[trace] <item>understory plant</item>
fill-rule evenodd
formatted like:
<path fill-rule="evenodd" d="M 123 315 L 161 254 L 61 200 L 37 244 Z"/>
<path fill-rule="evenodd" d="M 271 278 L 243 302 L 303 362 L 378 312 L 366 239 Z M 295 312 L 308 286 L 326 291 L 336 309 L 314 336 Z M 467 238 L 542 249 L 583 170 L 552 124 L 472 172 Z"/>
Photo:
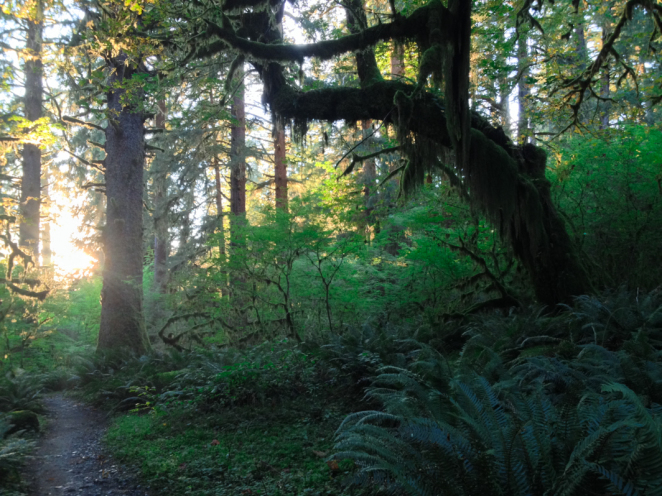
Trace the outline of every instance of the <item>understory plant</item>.
<path fill-rule="evenodd" d="M 348 416 L 338 430 L 335 459 L 352 458 L 359 469 L 353 483 L 375 483 L 398 494 L 431 495 L 506 495 L 546 494 L 553 495 L 595 494 L 662 495 L 662 353 L 653 344 L 660 338 L 659 299 L 653 294 L 646 299 L 614 293 L 601 299 L 579 298 L 574 309 L 559 316 L 530 316 L 478 319 L 466 328 L 467 341 L 459 357 L 451 359 L 428 346 L 411 341 L 400 341 L 407 360 L 404 366 L 383 365 L 367 392 L 367 398 L 382 406 L 379 410 L 359 412 Z M 555 333 L 565 326 L 566 336 Z"/>

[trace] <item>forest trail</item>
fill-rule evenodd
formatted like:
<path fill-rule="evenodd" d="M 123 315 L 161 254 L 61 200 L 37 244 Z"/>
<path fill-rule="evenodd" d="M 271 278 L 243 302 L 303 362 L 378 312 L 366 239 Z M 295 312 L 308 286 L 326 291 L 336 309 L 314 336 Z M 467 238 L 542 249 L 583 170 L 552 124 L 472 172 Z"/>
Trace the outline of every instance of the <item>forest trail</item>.
<path fill-rule="evenodd" d="M 29 496 L 70 495 L 95 496 L 147 496 L 149 493 L 142 489 L 135 476 L 109 458 L 103 450 L 101 440 L 107 428 L 107 421 L 104 414 L 80 402 L 61 394 L 57 394 L 46 398 L 44 402 L 49 420 L 45 433 L 38 443 L 32 459 L 28 461 L 24 477 L 29 484 Z"/>

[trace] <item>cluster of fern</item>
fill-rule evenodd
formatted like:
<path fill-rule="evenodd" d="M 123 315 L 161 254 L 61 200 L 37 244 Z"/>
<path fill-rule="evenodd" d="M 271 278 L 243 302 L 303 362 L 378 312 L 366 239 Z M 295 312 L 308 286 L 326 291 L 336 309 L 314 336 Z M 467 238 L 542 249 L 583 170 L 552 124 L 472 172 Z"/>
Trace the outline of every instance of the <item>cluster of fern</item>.
<path fill-rule="evenodd" d="M 659 345 L 662 334 L 662 303 L 657 293 L 641 297 L 616 292 L 601 299 L 581 298 L 574 309 L 559 316 L 513 316 L 509 318 L 484 318 L 466 327 L 464 347 L 459 355 L 450 360 L 432 347 L 412 341 L 399 342 L 408 364 L 382 367 L 367 392 L 367 398 L 378 401 L 382 409 L 351 414 L 338 429 L 335 459 L 352 458 L 359 469 L 354 482 L 374 482 L 397 494 L 432 495 L 558 495 L 591 494 L 662 495 L 662 356 Z"/>

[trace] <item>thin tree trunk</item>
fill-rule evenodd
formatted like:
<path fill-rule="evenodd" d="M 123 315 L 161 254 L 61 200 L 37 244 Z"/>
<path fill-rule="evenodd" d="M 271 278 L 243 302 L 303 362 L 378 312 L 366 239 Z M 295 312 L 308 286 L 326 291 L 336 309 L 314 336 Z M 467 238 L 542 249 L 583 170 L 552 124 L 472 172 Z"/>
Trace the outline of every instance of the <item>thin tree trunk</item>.
<path fill-rule="evenodd" d="M 287 172 L 286 153 L 285 132 L 283 124 L 277 117 L 274 124 L 274 133 L 275 183 L 275 193 L 276 199 L 275 203 L 277 208 L 287 211 L 288 207 L 288 181 Z"/>
<path fill-rule="evenodd" d="M 223 205 L 222 186 L 220 168 L 218 161 L 218 158 L 215 154 L 212 161 L 215 175 L 215 201 L 217 214 L 219 221 L 219 251 L 222 258 L 225 256 L 225 234 L 223 210 Z"/>
<path fill-rule="evenodd" d="M 187 192 L 184 196 L 184 208 L 179 236 L 179 245 L 178 254 L 186 255 L 186 248 L 190 241 L 192 221 L 191 216 L 193 212 L 195 204 L 195 181 L 192 181 Z"/>
<path fill-rule="evenodd" d="M 21 214 L 19 230 L 19 245 L 34 253 L 34 262 L 38 264 L 41 179 L 41 150 L 36 144 L 25 144 L 23 150 L 23 156 L 20 206 Z M 36 121 L 43 116 L 42 106 L 43 102 L 43 67 L 41 59 L 43 23 L 43 6 L 41 0 L 37 0 L 34 19 L 27 19 L 28 26 L 25 67 L 25 118 L 30 121 Z"/>
<path fill-rule="evenodd" d="M 519 117 L 518 120 L 518 141 L 521 146 L 529 142 L 529 119 L 527 105 L 527 101 L 530 91 L 527 82 L 530 70 L 526 67 L 528 63 L 528 50 L 526 33 L 521 32 L 518 41 L 518 69 L 520 73 L 520 78 L 517 84 L 518 90 Z"/>
<path fill-rule="evenodd" d="M 120 87 L 138 70 L 131 63 L 127 65 L 128 57 L 123 53 L 109 61 L 111 72 L 107 97 L 109 122 L 106 128 L 106 144 L 105 175 L 107 202 L 107 223 L 104 232 L 105 262 L 103 278 L 101 318 L 98 345 L 98 350 L 125 348 L 136 354 L 144 354 L 150 347 L 144 323 L 142 286 L 143 280 L 143 174 L 145 161 L 144 116 L 129 100 L 141 100 L 140 95 L 130 94 Z"/>
<path fill-rule="evenodd" d="M 168 217 L 166 207 L 167 185 L 167 172 L 160 162 L 156 168 L 153 182 L 154 190 L 154 272 L 153 286 L 154 291 L 160 294 L 165 293 L 168 276 L 167 269 L 168 247 Z M 166 104 L 164 100 L 158 101 L 158 108 L 155 120 L 155 126 L 159 129 L 165 129 L 166 123 Z M 162 158 L 157 155 L 156 160 Z"/>
<path fill-rule="evenodd" d="M 610 78 L 609 61 L 606 61 L 603 65 L 601 79 L 601 85 L 600 96 L 605 99 L 610 98 Z M 610 126 L 610 113 L 611 107 L 610 102 L 605 100 L 600 103 L 601 107 L 600 122 L 599 129 L 608 129 Z M 605 42 L 609 36 L 607 28 L 603 28 L 602 33 L 602 41 Z"/>
<path fill-rule="evenodd" d="M 579 62 L 578 66 L 581 70 L 585 70 L 588 62 L 588 53 L 583 22 L 582 24 L 578 24 L 575 28 L 577 55 Z"/>
<path fill-rule="evenodd" d="M 42 265 L 46 267 L 51 267 L 52 263 L 51 235 L 50 228 L 50 209 L 49 186 L 50 177 L 47 171 L 45 172 L 42 190 L 42 210 L 45 221 L 41 224 L 43 225 L 42 238 L 42 247 L 41 251 L 42 259 Z"/>
<path fill-rule="evenodd" d="M 373 47 L 369 47 L 362 51 L 356 52 L 355 57 L 357 65 L 357 72 L 361 86 L 364 87 L 374 82 L 383 79 L 376 61 Z M 367 20 L 364 9 L 363 0 L 350 0 L 345 9 L 347 24 L 348 28 L 351 33 L 359 33 L 367 27 Z"/>
<path fill-rule="evenodd" d="M 503 76 L 498 80 L 499 94 L 499 104 L 500 106 L 498 110 L 500 124 L 503 128 L 509 137 L 511 134 L 510 107 L 509 96 L 511 94 L 507 93 L 510 89 L 505 76 Z"/>
<path fill-rule="evenodd" d="M 391 76 L 397 78 L 401 77 L 405 74 L 404 53 L 404 45 L 400 41 L 394 40 L 393 43 L 393 49 L 392 49 L 390 62 L 391 68 Z"/>
<path fill-rule="evenodd" d="M 223 204 L 222 185 L 220 167 L 216 147 L 218 139 L 217 133 L 214 133 L 214 153 L 212 159 L 212 166 L 215 176 L 215 202 L 216 210 L 219 226 L 219 234 L 220 238 L 219 243 L 219 253 L 224 262 L 225 258 L 225 233 L 223 211 Z M 214 94 L 213 90 L 210 90 L 210 104 L 214 105 Z"/>
<path fill-rule="evenodd" d="M 240 88 L 236 91 L 233 100 L 231 111 L 233 121 L 231 127 L 231 176 L 230 180 L 231 184 L 231 213 L 234 215 L 233 222 L 237 216 L 243 216 L 246 211 L 246 173 L 245 150 L 245 111 L 244 88 L 242 83 Z M 238 81 L 243 78 L 244 72 L 243 67 L 237 69 L 235 74 Z"/>
<path fill-rule="evenodd" d="M 372 214 L 374 207 L 374 202 L 371 198 L 371 196 L 374 192 L 376 179 L 376 162 L 374 158 L 363 161 L 363 183 L 364 187 L 363 191 L 364 195 L 365 221 L 365 228 L 367 241 L 370 242 L 370 226 L 374 221 Z M 366 139 L 368 135 L 372 130 L 372 120 L 362 120 L 363 139 Z M 369 143 L 370 139 L 368 138 L 365 143 Z"/>
<path fill-rule="evenodd" d="M 244 73 L 243 66 L 236 71 L 236 79 L 241 85 L 234 95 L 231 109 L 232 121 L 231 129 L 230 174 L 230 209 L 231 213 L 230 228 L 230 262 L 235 265 L 234 261 L 239 257 L 241 250 L 245 250 L 245 235 L 243 228 L 246 222 L 245 216 L 246 210 L 246 173 L 245 150 L 245 109 L 243 77 Z M 231 271 L 230 276 L 230 290 L 234 304 L 239 309 L 242 305 L 243 300 L 239 295 L 241 290 L 245 289 L 245 279 L 235 271 Z"/>

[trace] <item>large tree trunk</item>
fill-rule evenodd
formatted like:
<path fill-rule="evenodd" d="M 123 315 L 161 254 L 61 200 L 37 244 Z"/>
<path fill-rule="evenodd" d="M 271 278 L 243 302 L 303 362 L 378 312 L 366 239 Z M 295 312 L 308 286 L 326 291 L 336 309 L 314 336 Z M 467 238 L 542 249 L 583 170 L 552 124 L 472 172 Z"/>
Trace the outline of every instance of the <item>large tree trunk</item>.
<path fill-rule="evenodd" d="M 23 157 L 20 206 L 21 214 L 19 233 L 19 245 L 26 248 L 34 254 L 34 261 L 38 264 L 41 178 L 41 150 L 36 144 L 24 144 Z M 42 118 L 43 88 L 42 83 L 43 67 L 41 58 L 43 23 L 43 6 L 40 0 L 36 4 L 34 18 L 27 21 L 28 26 L 25 68 L 25 116 L 27 120 L 34 121 Z"/>
<path fill-rule="evenodd" d="M 105 171 L 107 202 L 107 223 L 104 232 L 105 264 L 103 276 L 102 307 L 98 346 L 99 350 L 124 348 L 136 354 L 144 354 L 149 348 L 142 307 L 143 259 L 143 175 L 145 159 L 144 116 L 129 100 L 141 100 L 140 95 L 128 94 L 122 86 L 136 71 L 136 67 L 130 64 L 126 55 L 122 54 L 110 60 L 111 73 L 107 95 L 108 123 L 106 130 L 106 148 Z"/>
<path fill-rule="evenodd" d="M 275 185 L 276 207 L 287 211 L 288 205 L 288 183 L 286 155 L 285 129 L 280 119 L 276 118 L 274 124 L 274 152 L 275 166 L 274 170 L 275 176 Z"/>

